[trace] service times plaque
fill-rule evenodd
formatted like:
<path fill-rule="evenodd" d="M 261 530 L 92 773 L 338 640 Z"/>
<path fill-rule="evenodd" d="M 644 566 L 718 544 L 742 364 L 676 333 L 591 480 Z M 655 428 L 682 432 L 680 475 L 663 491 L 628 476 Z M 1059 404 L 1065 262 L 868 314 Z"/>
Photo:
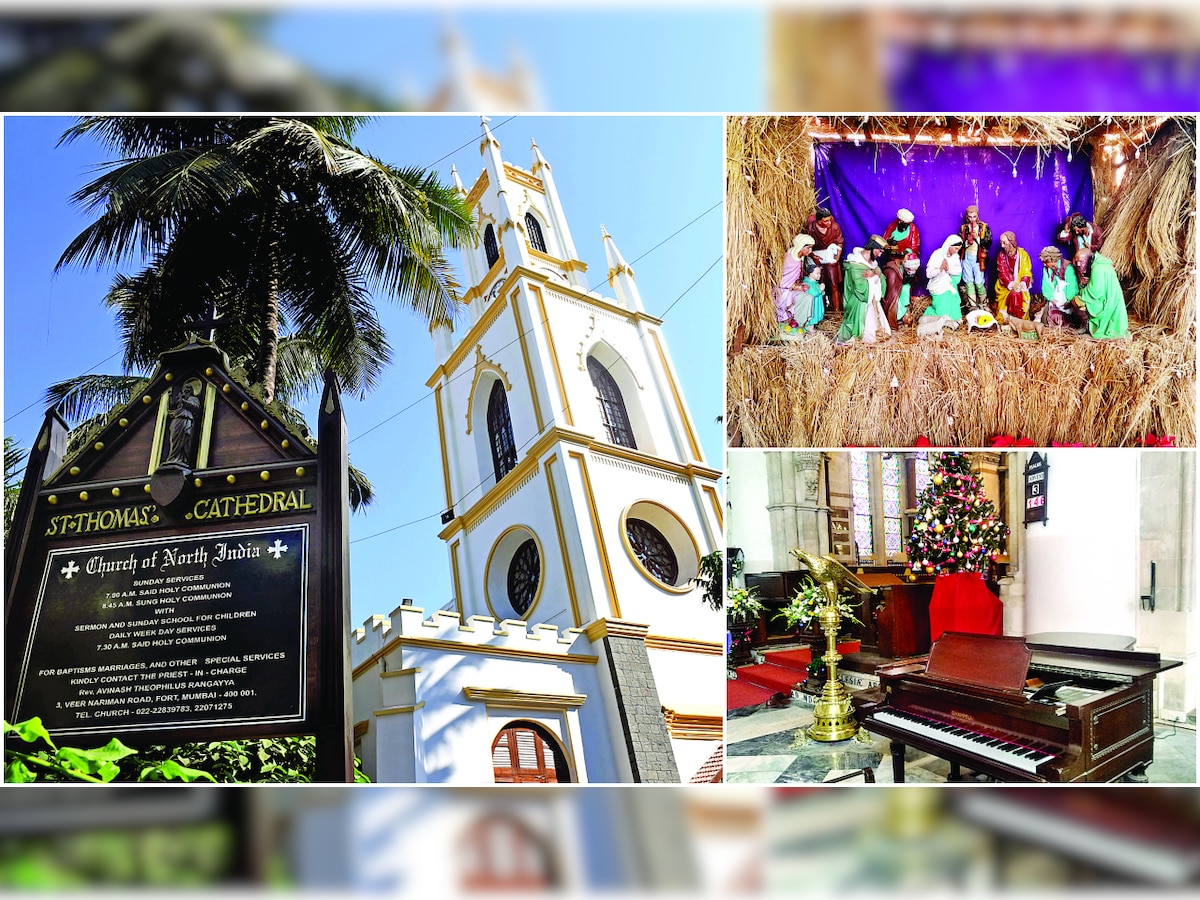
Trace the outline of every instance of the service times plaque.
<path fill-rule="evenodd" d="M 60 734 L 299 722 L 305 717 L 305 670 L 309 526 L 288 525 L 189 536 L 128 541 L 50 551 L 43 571 L 15 697 L 15 722 L 39 715 L 50 732 Z"/>

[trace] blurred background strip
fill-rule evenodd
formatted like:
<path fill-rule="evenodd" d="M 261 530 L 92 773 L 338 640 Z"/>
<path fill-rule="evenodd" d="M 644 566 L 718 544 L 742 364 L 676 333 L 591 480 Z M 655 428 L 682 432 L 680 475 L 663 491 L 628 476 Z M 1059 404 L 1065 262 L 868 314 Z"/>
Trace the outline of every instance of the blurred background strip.
<path fill-rule="evenodd" d="M 832 8 L 814 4 L 702 5 L 698 10 L 671 3 L 561 9 L 545 5 L 464 7 L 448 13 L 430 8 L 380 5 L 341 9 L 315 4 L 240 11 L 136 12 L 102 8 L 85 15 L 63 3 L 35 11 L 32 5 L 0 13 L 0 108 L 10 111 L 298 111 L 302 110 L 824 112 L 839 110 L 906 111 L 1192 111 L 1200 91 L 1200 16 L 1182 3 L 1089 6 L 1068 4 L 961 10 L 930 2 L 895 8 L 869 3 Z"/>

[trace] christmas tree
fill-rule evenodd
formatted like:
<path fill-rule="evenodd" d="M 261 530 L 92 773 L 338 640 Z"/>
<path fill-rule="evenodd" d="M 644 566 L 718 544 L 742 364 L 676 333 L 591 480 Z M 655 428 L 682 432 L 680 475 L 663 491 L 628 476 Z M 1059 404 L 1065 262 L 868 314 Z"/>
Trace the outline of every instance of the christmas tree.
<path fill-rule="evenodd" d="M 1009 530 L 997 517 L 993 503 L 986 498 L 978 478 L 971 472 L 970 461 L 963 453 L 945 452 L 931 458 L 930 483 L 920 496 L 914 526 L 908 540 L 909 569 L 927 574 L 950 574 L 960 572 L 975 572 L 986 574 L 989 564 L 1000 551 Z"/>

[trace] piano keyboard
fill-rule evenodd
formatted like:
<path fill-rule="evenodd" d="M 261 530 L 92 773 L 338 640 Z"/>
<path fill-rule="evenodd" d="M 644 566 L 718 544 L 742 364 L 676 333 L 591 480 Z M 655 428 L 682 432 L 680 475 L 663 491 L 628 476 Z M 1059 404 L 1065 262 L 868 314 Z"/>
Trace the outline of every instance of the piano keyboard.
<path fill-rule="evenodd" d="M 1055 755 L 1028 747 L 990 735 L 977 732 L 933 719 L 894 709 L 882 709 L 874 713 L 873 718 L 912 734 L 934 739 L 943 744 L 1031 773 L 1042 763 L 1054 759 Z"/>

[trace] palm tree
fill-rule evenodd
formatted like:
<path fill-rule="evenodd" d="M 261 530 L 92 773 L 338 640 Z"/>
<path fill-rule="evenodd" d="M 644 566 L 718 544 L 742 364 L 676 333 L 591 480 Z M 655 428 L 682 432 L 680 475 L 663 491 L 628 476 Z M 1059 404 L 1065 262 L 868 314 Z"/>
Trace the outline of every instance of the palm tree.
<path fill-rule="evenodd" d="M 181 343 L 215 308 L 217 340 L 230 355 L 247 360 L 247 377 L 269 403 L 277 391 L 280 333 L 297 336 L 314 361 L 333 368 L 346 391 L 363 395 L 372 388 L 391 355 L 372 298 L 376 292 L 410 306 L 424 321 L 452 321 L 462 304 L 442 248 L 475 241 L 475 223 L 463 197 L 420 168 L 392 168 L 349 143 L 364 120 L 358 117 L 186 118 L 85 117 L 62 135 L 65 143 L 90 134 L 121 156 L 72 197 L 77 204 L 100 215 L 69 244 L 56 265 L 144 262 L 146 267 L 134 276 L 118 276 L 104 301 L 115 310 L 125 346 L 125 372 L 150 366 L 159 354 Z"/>
<path fill-rule="evenodd" d="M 5 436 L 3 465 L 4 473 L 3 508 L 3 535 L 6 542 L 14 518 L 21 487 L 21 477 L 28 450 L 19 446 L 14 437 Z"/>
<path fill-rule="evenodd" d="M 215 336 L 254 391 L 281 416 L 303 422 L 295 407 L 321 386 L 324 369 L 333 368 L 345 390 L 362 396 L 374 387 L 391 354 L 372 299 L 375 292 L 400 300 L 428 322 L 453 320 L 462 302 L 442 249 L 477 239 L 471 212 L 459 194 L 419 168 L 396 169 L 362 152 L 349 143 L 364 120 L 356 117 L 190 118 L 85 117 L 63 134 L 62 143 L 92 135 L 121 157 L 100 167 L 105 173 L 74 194 L 73 201 L 100 214 L 65 250 L 57 265 L 145 262 L 136 275 L 117 275 L 103 302 L 115 310 L 124 345 L 123 375 L 95 375 L 54 384 L 45 395 L 75 427 L 73 444 L 146 383 L 136 372 L 151 369 L 160 354 L 180 344 L 215 313 Z M 374 496 L 369 480 L 351 466 L 351 502 L 357 510 Z"/>

